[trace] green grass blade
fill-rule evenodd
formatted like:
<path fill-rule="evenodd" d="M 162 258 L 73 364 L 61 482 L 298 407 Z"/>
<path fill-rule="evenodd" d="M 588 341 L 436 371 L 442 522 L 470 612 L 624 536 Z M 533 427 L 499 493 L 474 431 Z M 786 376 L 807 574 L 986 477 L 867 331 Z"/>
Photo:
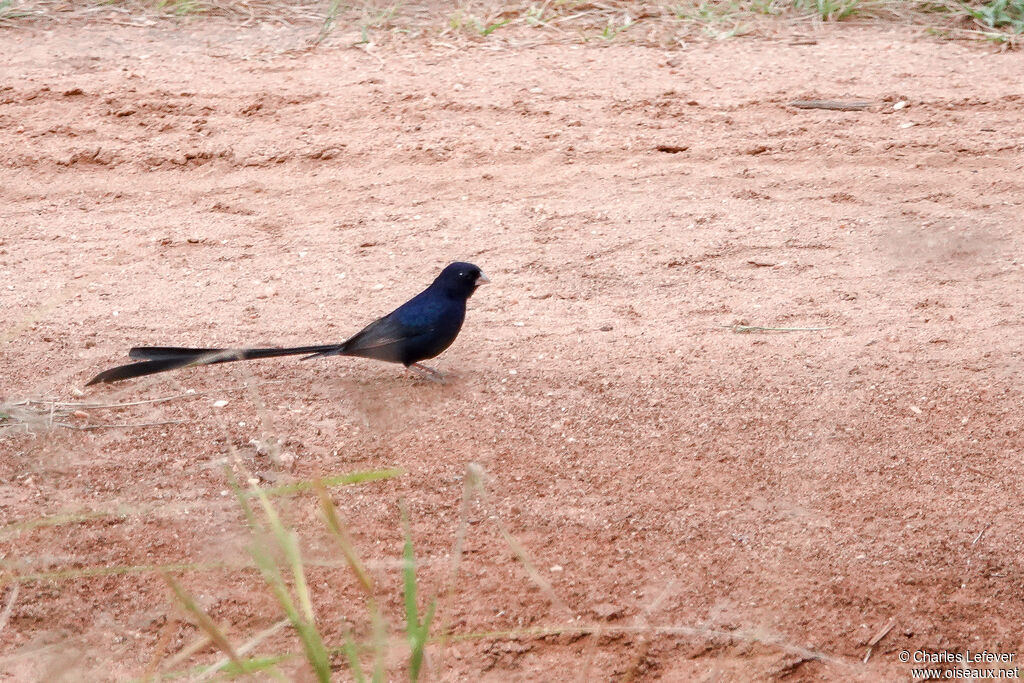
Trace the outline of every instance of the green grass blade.
<path fill-rule="evenodd" d="M 401 469 L 388 469 L 357 472 L 346 474 L 329 476 L 313 480 L 301 481 L 289 484 L 259 490 L 268 496 L 284 496 L 313 489 L 315 485 L 319 484 L 325 487 L 331 487 L 355 484 L 388 479 L 403 475 L 405 471 Z M 243 490 L 243 495 L 248 498 L 258 495 L 250 490 Z"/>
<path fill-rule="evenodd" d="M 279 547 L 283 552 L 291 568 L 295 590 L 305 621 L 312 622 L 314 618 L 310 595 L 306 581 L 296 535 L 293 531 L 286 528 L 265 492 L 254 485 L 253 490 L 257 496 L 267 518 L 272 533 Z"/>
<path fill-rule="evenodd" d="M 371 599 L 368 603 L 371 618 L 373 637 L 373 645 L 375 656 L 373 678 L 373 683 L 382 683 L 386 680 L 385 673 L 385 667 L 387 659 L 388 643 L 387 627 L 380 610 L 375 600 Z"/>
<path fill-rule="evenodd" d="M 298 597 L 308 623 L 315 623 L 314 610 L 313 612 L 312 600 L 301 557 L 299 550 L 297 537 L 294 531 L 287 534 L 290 542 L 290 551 L 288 554 L 291 565 L 295 587 L 294 589 Z"/>
<path fill-rule="evenodd" d="M 285 527 L 278 513 L 263 490 L 254 485 L 250 489 L 257 496 L 266 517 L 272 534 L 290 566 L 296 593 L 302 613 L 297 610 L 276 564 L 266 552 L 258 553 L 264 557 L 256 561 L 269 570 L 272 564 L 273 569 L 269 573 L 272 583 L 272 587 L 302 641 L 308 660 L 320 682 L 330 683 L 330 659 L 320 634 L 316 627 L 311 598 L 295 533 Z"/>
<path fill-rule="evenodd" d="M 374 590 L 373 581 L 361 560 L 339 515 L 336 506 L 329 496 L 325 487 L 317 482 L 314 487 L 320 501 L 325 520 L 329 530 L 335 539 L 347 563 L 368 596 L 372 597 Z"/>
<path fill-rule="evenodd" d="M 406 630 L 411 644 L 418 628 L 417 585 L 415 559 L 412 537 L 407 513 L 403 505 L 401 511 L 402 522 L 404 529 L 405 539 L 403 551 L 404 600 L 406 616 Z"/>
<path fill-rule="evenodd" d="M 249 496 L 247 491 L 243 489 L 237 479 L 233 470 L 229 465 L 224 465 L 225 477 L 241 508 L 251 531 L 256 532 L 260 527 L 259 523 L 252 509 L 247 500 Z"/>
<path fill-rule="evenodd" d="M 410 639 L 412 650 L 410 661 L 410 679 L 415 682 L 419 677 L 425 651 L 425 648 L 429 638 L 429 630 L 435 613 L 436 605 L 436 599 L 431 601 L 422 624 L 417 629 L 415 639 Z"/>
<path fill-rule="evenodd" d="M 87 522 L 93 520 L 113 517 L 125 520 L 130 516 L 127 507 L 120 506 L 116 511 L 92 511 L 88 510 L 80 512 L 63 512 L 30 520 L 26 520 L 5 525 L 0 528 L 0 540 L 6 539 L 10 535 L 35 529 Z"/>
<path fill-rule="evenodd" d="M 307 660 L 312 667 L 319 683 L 330 683 L 331 669 L 329 655 L 323 643 L 322 637 L 315 625 L 309 622 L 302 622 L 301 626 L 297 628 L 299 637 L 303 644 Z"/>
<path fill-rule="evenodd" d="M 346 562 L 367 595 L 367 608 L 369 612 L 373 629 L 374 669 L 372 679 L 374 683 L 382 683 L 385 679 L 385 665 L 388 646 L 385 622 L 374 597 L 374 581 L 359 556 L 352 541 L 347 529 L 325 487 L 317 482 L 313 486 L 320 500 L 321 506 L 328 529 L 339 545 Z"/>
<path fill-rule="evenodd" d="M 504 19 L 504 20 L 494 23 L 489 24 L 481 30 L 481 35 L 485 36 L 489 35 L 496 30 L 503 27 L 509 23 L 510 23 L 511 19 Z"/>
<path fill-rule="evenodd" d="M 288 653 L 286 654 L 261 656 L 241 659 L 242 667 L 240 668 L 230 661 L 226 661 L 211 666 L 203 665 L 195 666 L 188 669 L 166 671 L 147 677 L 135 679 L 128 679 L 125 683 L 151 683 L 155 680 L 167 680 L 184 679 L 194 682 L 199 681 L 219 673 L 229 677 L 262 672 L 265 676 L 288 683 L 288 679 L 276 668 L 279 663 L 295 658 L 296 654 Z"/>
<path fill-rule="evenodd" d="M 343 648 L 345 654 L 348 661 L 350 671 L 356 683 L 365 683 L 365 676 L 359 659 L 357 647 L 350 634 L 346 632 Z"/>
<path fill-rule="evenodd" d="M 283 678 L 279 671 L 275 677 L 271 670 L 275 669 L 277 665 L 287 658 L 287 656 L 268 656 L 264 657 L 257 657 L 242 659 L 240 667 L 234 663 L 229 663 L 219 668 L 219 672 L 229 676 L 234 676 L 264 672 L 280 680 L 288 680 Z"/>
<path fill-rule="evenodd" d="M 58 570 L 12 576 L 12 580 L 21 583 L 27 583 L 39 581 L 62 581 L 97 576 L 122 575 L 168 571 L 193 571 L 225 568 L 226 563 L 182 563 L 159 565 L 130 565 L 100 566 Z M 7 569 L 1 562 L 0 568 Z"/>
<path fill-rule="evenodd" d="M 277 565 L 267 550 L 257 542 L 250 547 L 250 551 L 261 571 L 265 580 L 284 611 L 303 644 L 307 659 L 314 670 L 319 681 L 326 682 L 330 680 L 330 668 L 329 659 L 318 631 L 302 617 L 289 592 Z"/>
<path fill-rule="evenodd" d="M 418 680 L 422 666 L 425 649 L 428 640 L 429 630 L 436 608 L 436 599 L 432 600 L 422 624 L 418 617 L 417 595 L 418 591 L 415 556 L 411 531 L 407 512 L 403 504 L 401 510 L 402 522 L 404 529 L 405 539 L 403 555 L 404 596 L 405 600 L 407 636 L 411 651 L 409 670 L 410 680 L 414 682 Z"/>
<path fill-rule="evenodd" d="M 275 666 L 288 657 L 277 655 L 241 659 L 245 671 L 237 671 L 238 674 L 263 672 L 268 676 L 277 680 L 287 681 Z M 283 619 L 263 630 L 235 649 L 239 657 L 245 656 L 261 643 L 289 624 L 288 619 Z M 222 659 L 205 669 L 202 674 L 193 679 L 198 683 L 211 677 L 219 672 L 224 671 L 233 676 L 237 668 L 232 662 L 226 659 Z"/>
<path fill-rule="evenodd" d="M 163 574 L 163 577 L 185 609 L 196 619 L 198 625 L 210 638 L 217 647 L 228 656 L 232 663 L 240 668 L 244 666 L 235 650 L 219 627 L 206 611 L 202 609 L 191 595 L 176 581 L 168 574 Z"/>

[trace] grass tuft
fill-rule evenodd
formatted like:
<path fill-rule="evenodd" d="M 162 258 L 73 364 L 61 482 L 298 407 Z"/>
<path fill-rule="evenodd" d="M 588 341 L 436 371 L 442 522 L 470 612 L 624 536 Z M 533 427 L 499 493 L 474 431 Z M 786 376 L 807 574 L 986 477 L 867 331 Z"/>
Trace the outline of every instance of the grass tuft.
<path fill-rule="evenodd" d="M 351 533 L 328 492 L 326 481 L 337 481 L 336 476 L 310 481 L 298 491 L 313 489 L 327 530 L 345 561 L 334 565 L 316 561 L 317 566 L 343 567 L 349 570 L 366 599 L 366 611 L 371 629 L 369 642 L 357 639 L 347 627 L 335 645 L 326 642 L 319 628 L 297 534 L 286 525 L 270 494 L 250 477 L 248 487 L 241 486 L 233 470 L 225 471 L 252 537 L 248 549 L 261 578 L 285 616 L 238 645 L 229 640 L 227 632 L 171 574 L 213 568 L 253 575 L 243 566 L 189 564 L 79 568 L 37 575 L 12 575 L 3 587 L 10 586 L 0 617 L 1 631 L 18 597 L 19 584 L 32 581 L 146 573 L 163 577 L 178 603 L 204 635 L 165 660 L 163 653 L 178 620 L 169 618 L 159 646 L 144 680 L 203 680 L 215 676 L 252 676 L 283 681 L 295 678 L 294 672 L 282 672 L 283 664 L 305 661 L 318 681 L 330 681 L 332 658 L 339 657 L 351 681 L 381 683 L 389 679 L 387 668 L 390 637 L 377 594 L 379 585 L 352 541 Z M 571 619 L 568 623 L 500 631 L 449 633 L 447 626 L 432 628 L 439 608 L 436 596 L 421 610 L 422 588 L 409 516 L 404 504 L 400 504 L 403 545 L 401 555 L 403 632 L 408 651 L 406 667 L 411 682 L 423 678 L 428 647 L 442 656 L 446 645 L 452 642 L 539 639 L 554 635 L 591 636 L 594 646 L 602 636 L 614 635 L 690 637 L 763 644 L 805 659 L 825 662 L 831 666 L 844 666 L 844 662 L 821 652 L 797 646 L 768 632 L 710 629 L 702 626 L 637 624 L 631 625 L 581 623 L 576 612 L 563 601 L 529 556 L 525 547 L 507 529 L 489 492 L 483 467 L 470 463 L 465 472 L 462 508 L 445 600 L 446 611 L 451 611 L 471 505 L 480 504 L 534 584 Z M 249 653 L 289 625 L 298 638 L 301 651 Z M 224 655 L 212 664 L 177 669 L 212 644 Z M 346 476 L 355 481 L 371 481 L 366 472 Z M 364 662 L 370 653 L 374 659 L 369 678 Z"/>
<path fill-rule="evenodd" d="M 975 8 L 970 7 L 965 2 L 964 10 L 983 26 L 990 28 L 997 28 L 1008 27 L 1015 33 L 1024 33 L 1024 0 L 994 0 Z"/>
<path fill-rule="evenodd" d="M 841 21 L 851 18 L 863 9 L 861 0 L 794 0 L 794 7 L 799 12 L 812 15 L 823 21 Z"/>
<path fill-rule="evenodd" d="M 287 618 L 295 630 L 303 646 L 306 657 L 318 681 L 325 683 L 330 681 L 330 659 L 316 624 L 309 590 L 295 532 L 286 528 L 267 494 L 254 483 L 250 483 L 249 496 L 245 495 L 229 469 L 228 479 L 253 534 L 253 541 L 249 548 L 250 553 L 259 568 L 266 583 L 284 611 Z M 281 568 L 276 557 L 278 553 L 282 554 L 292 578 L 292 591 L 288 588 Z M 248 499 L 253 496 L 258 499 L 266 521 L 259 521 Z"/>
<path fill-rule="evenodd" d="M 13 0 L 0 0 L 0 22 L 15 20 L 33 16 L 36 12 L 23 10 L 15 6 Z"/>
<path fill-rule="evenodd" d="M 401 2 L 380 6 L 344 3 L 340 0 L 280 2 L 273 0 L 89 0 L 73 4 L 51 0 L 0 0 L 0 26 L 81 18 L 87 22 L 109 18 L 123 24 L 126 16 L 160 19 L 202 16 L 310 27 L 312 47 L 325 41 L 342 25 L 358 29 L 361 39 L 354 45 L 370 45 L 397 36 L 459 36 L 474 40 L 515 39 L 528 30 L 539 29 L 549 41 L 621 40 L 662 46 L 675 45 L 700 35 L 718 40 L 773 30 L 770 21 L 792 23 L 796 21 L 898 23 L 905 26 L 916 25 L 933 34 L 948 38 L 983 39 L 1014 46 L 1024 31 L 1024 0 L 690 0 L 648 3 L 641 0 L 559 0 L 544 3 L 526 2 L 490 5 L 474 12 L 466 4 L 447 14 L 429 6 Z M 641 23 L 645 31 L 628 30 Z"/>
<path fill-rule="evenodd" d="M 366 602 L 373 632 L 374 670 L 372 679 L 375 683 L 382 682 L 385 677 L 385 664 L 388 650 L 386 628 L 382 614 L 375 598 L 375 583 L 354 546 L 347 528 L 342 520 L 334 503 L 323 486 L 317 485 L 315 489 L 328 530 L 338 545 L 346 562 L 366 596 Z M 343 649 L 353 675 L 357 681 L 365 680 L 358 654 L 358 650 L 350 632 L 346 632 Z"/>

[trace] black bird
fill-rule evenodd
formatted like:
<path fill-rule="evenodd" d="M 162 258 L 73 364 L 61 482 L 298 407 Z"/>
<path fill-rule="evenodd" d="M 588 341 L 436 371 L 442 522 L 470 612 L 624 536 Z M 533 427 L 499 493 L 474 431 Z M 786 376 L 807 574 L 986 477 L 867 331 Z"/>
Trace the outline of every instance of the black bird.
<path fill-rule="evenodd" d="M 141 361 L 106 370 L 89 381 L 89 385 L 104 382 L 113 382 L 185 367 L 253 359 L 305 354 L 307 358 L 336 355 L 363 357 L 402 364 L 441 379 L 442 373 L 419 363 L 440 354 L 454 342 L 464 322 L 467 302 L 478 286 L 490 282 L 478 266 L 463 262 L 455 262 L 447 266 L 429 287 L 387 315 L 373 322 L 346 341 L 338 344 L 284 348 L 251 348 L 229 349 L 166 347 L 135 347 L 130 350 L 129 357 Z"/>

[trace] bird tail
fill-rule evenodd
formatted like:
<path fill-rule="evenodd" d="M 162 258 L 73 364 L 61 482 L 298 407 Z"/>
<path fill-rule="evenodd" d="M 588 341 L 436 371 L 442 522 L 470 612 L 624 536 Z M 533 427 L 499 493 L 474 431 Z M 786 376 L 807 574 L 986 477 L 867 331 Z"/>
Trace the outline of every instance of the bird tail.
<path fill-rule="evenodd" d="M 130 350 L 129 357 L 140 362 L 119 366 L 102 372 L 89 381 L 87 385 L 114 382 L 176 369 L 186 367 L 237 361 L 294 355 L 325 354 L 339 348 L 338 344 L 326 345 L 279 348 L 221 349 L 174 347 L 135 347 Z"/>
<path fill-rule="evenodd" d="M 314 351 L 310 351 L 308 355 L 304 356 L 301 360 L 307 360 L 322 357 L 337 355 L 346 355 L 346 343 L 338 344 L 333 346 L 319 349 Z"/>

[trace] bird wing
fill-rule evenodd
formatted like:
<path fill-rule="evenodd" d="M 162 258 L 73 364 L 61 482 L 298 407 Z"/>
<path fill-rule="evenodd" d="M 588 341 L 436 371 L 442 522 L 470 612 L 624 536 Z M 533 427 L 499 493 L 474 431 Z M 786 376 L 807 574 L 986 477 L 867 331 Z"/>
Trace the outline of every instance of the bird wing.
<path fill-rule="evenodd" d="M 344 351 L 352 351 L 376 348 L 393 344 L 401 341 L 408 337 L 408 333 L 399 322 L 389 317 L 376 320 L 344 343 Z"/>
<path fill-rule="evenodd" d="M 344 343 L 345 351 L 357 351 L 384 347 L 433 332 L 440 325 L 443 309 L 443 303 L 426 297 L 419 296 L 408 302 L 391 313 L 373 322 Z"/>

